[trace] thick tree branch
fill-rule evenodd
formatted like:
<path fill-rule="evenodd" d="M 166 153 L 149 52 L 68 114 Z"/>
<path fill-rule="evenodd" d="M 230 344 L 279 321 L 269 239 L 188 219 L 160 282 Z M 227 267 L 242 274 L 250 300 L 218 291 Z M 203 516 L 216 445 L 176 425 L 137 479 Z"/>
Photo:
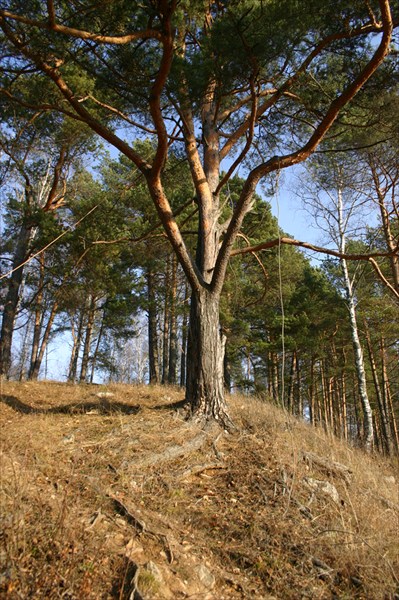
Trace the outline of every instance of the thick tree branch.
<path fill-rule="evenodd" d="M 315 252 L 333 256 L 341 260 L 364 261 L 369 262 L 373 267 L 379 278 L 383 283 L 399 301 L 399 294 L 397 291 L 384 276 L 375 258 L 388 258 L 394 256 L 399 256 L 399 243 L 391 252 L 379 252 L 363 254 L 358 254 L 344 253 L 339 251 L 318 246 L 302 241 L 297 240 L 290 238 L 283 237 L 254 245 L 236 249 L 231 252 L 231 257 L 248 253 L 254 254 L 256 252 L 277 247 L 281 244 L 304 248 Z"/>
<path fill-rule="evenodd" d="M 175 7 L 175 2 L 171 2 L 171 6 L 168 9 L 163 21 L 163 34 L 161 39 L 163 51 L 158 72 L 151 89 L 149 103 L 151 116 L 157 133 L 158 142 L 155 156 L 151 170 L 151 179 L 158 178 L 166 162 L 168 153 L 168 135 L 162 112 L 161 103 L 161 94 L 163 93 L 167 79 L 169 75 L 173 58 L 173 45 L 174 37 L 171 20 Z"/>
<path fill-rule="evenodd" d="M 136 40 L 155 39 L 161 42 L 162 36 L 160 32 L 154 29 L 148 29 L 119 36 L 108 36 L 74 28 L 55 23 L 55 16 L 54 7 L 52 2 L 48 2 L 49 10 L 49 21 L 41 21 L 33 19 L 4 10 L 0 10 L 0 18 L 8 19 L 14 21 L 27 25 L 45 30 L 54 32 L 80 39 L 93 41 L 100 44 L 124 45 Z"/>
<path fill-rule="evenodd" d="M 132 160 L 143 174 L 147 174 L 151 166 L 125 142 L 111 130 L 100 122 L 85 108 L 80 100 L 69 87 L 63 78 L 59 70 L 50 65 L 34 52 L 14 34 L 8 26 L 4 19 L 0 19 L 0 26 L 4 33 L 11 42 L 25 58 L 32 62 L 45 74 L 52 80 L 63 96 L 73 108 L 76 113 L 87 125 L 131 160 Z"/>
<path fill-rule="evenodd" d="M 270 249 L 276 247 L 280 244 L 295 246 L 304 248 L 315 252 L 327 254 L 341 259 L 350 260 L 363 260 L 367 261 L 371 258 L 377 258 L 388 257 L 399 252 L 399 243 L 392 252 L 376 252 L 364 254 L 359 254 L 343 253 L 339 251 L 319 246 L 306 242 L 285 237 L 282 237 L 267 241 L 251 246 L 235 249 L 231 252 L 231 256 L 241 255 L 250 252 L 257 252 L 261 250 Z"/>
<path fill-rule="evenodd" d="M 53 211 L 60 207 L 63 202 L 65 194 L 65 182 L 64 185 L 64 193 L 60 195 L 58 193 L 58 188 L 60 180 L 61 174 L 62 169 L 65 163 L 67 156 L 67 149 L 64 145 L 60 151 L 59 157 L 56 164 L 54 168 L 53 180 L 48 196 L 47 201 L 43 209 L 45 212 L 49 211 Z"/>

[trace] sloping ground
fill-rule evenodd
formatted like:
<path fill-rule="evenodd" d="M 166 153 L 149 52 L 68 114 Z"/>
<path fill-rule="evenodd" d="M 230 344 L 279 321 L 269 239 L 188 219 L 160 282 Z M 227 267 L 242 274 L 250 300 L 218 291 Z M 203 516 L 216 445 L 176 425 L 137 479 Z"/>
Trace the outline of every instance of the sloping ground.
<path fill-rule="evenodd" d="M 373 458 L 291 418 L 272 406 L 249 398 L 230 398 L 231 412 L 240 431 L 232 436 L 215 430 L 204 432 L 186 420 L 180 407 L 181 390 L 128 386 L 77 386 L 53 383 L 3 383 L 0 406 L 1 444 L 1 501 L 0 596 L 11 599 L 129 599 L 188 598 L 201 600 L 333 598 L 399 599 L 398 485 L 396 465 L 377 457 Z"/>

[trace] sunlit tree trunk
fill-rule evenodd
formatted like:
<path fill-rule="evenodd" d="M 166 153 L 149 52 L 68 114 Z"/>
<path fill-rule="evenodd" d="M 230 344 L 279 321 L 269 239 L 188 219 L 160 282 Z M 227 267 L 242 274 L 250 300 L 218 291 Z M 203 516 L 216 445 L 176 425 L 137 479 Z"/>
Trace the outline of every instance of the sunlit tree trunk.
<path fill-rule="evenodd" d="M 44 285 L 45 263 L 44 253 L 42 253 L 39 258 L 39 280 L 35 303 L 34 324 L 33 336 L 29 374 L 29 378 L 31 378 L 34 363 L 36 362 L 39 350 L 40 338 L 42 326 L 43 314 L 43 289 Z"/>
<path fill-rule="evenodd" d="M 212 418 L 227 426 L 230 424 L 226 419 L 227 412 L 224 395 L 224 355 L 225 339 L 220 330 L 219 315 L 219 297 L 201 289 L 199 292 L 192 295 L 189 333 L 186 393 L 189 398 L 192 411 L 196 417 L 208 419 Z"/>
<path fill-rule="evenodd" d="M 390 454 L 392 450 L 392 438 L 389 421 L 383 394 L 380 383 L 374 354 L 373 346 L 368 325 L 366 319 L 364 319 L 364 328 L 367 345 L 369 359 L 375 392 L 380 415 L 382 442 L 383 448 L 386 453 Z"/>
<path fill-rule="evenodd" d="M 93 383 L 94 379 L 95 372 L 97 364 L 98 356 L 102 339 L 102 337 L 104 329 L 104 314 L 102 314 L 101 321 L 101 322 L 98 333 L 96 342 L 95 347 L 91 361 L 91 366 L 90 383 Z"/>
<path fill-rule="evenodd" d="M 390 174 L 389 170 L 382 174 L 385 180 L 385 185 L 381 185 L 379 170 L 378 159 L 370 153 L 369 156 L 369 164 L 371 171 L 380 213 L 382 226 L 386 247 L 390 254 L 389 258 L 393 283 L 396 292 L 399 293 L 399 258 L 396 250 L 397 246 L 397 240 L 392 232 L 391 221 L 392 217 L 395 221 L 398 215 L 397 192 L 397 188 L 399 181 L 399 170 L 396 163 L 393 168 Z M 392 209 L 388 209 L 387 204 L 387 196 L 389 192 L 391 193 Z"/>
<path fill-rule="evenodd" d="M 79 316 L 78 327 L 77 331 L 75 333 L 75 327 L 72 318 L 72 331 L 73 343 L 72 347 L 70 360 L 68 374 L 68 381 L 72 382 L 76 381 L 77 375 L 77 371 L 79 356 L 83 334 L 83 330 L 85 314 L 84 310 L 82 309 Z"/>
<path fill-rule="evenodd" d="M 381 337 L 380 344 L 381 361 L 382 373 L 382 386 L 383 394 L 382 394 L 384 410 L 387 416 L 390 415 L 391 430 L 393 431 L 395 438 L 397 448 L 399 451 L 399 444 L 398 429 L 394 412 L 389 380 L 386 362 L 386 356 L 385 341 L 383 337 Z"/>

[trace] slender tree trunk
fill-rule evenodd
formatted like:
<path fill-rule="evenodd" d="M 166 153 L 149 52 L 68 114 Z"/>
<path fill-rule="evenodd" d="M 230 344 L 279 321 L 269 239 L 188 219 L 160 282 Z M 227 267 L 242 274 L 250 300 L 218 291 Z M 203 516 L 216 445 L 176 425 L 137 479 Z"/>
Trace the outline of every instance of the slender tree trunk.
<path fill-rule="evenodd" d="M 176 307 L 177 299 L 177 257 L 173 254 L 172 259 L 171 278 L 170 303 L 169 318 L 170 316 L 169 334 L 169 344 L 168 379 L 168 383 L 175 386 L 177 382 L 177 356 L 178 352 L 177 341 L 177 305 Z"/>
<path fill-rule="evenodd" d="M 296 364 L 296 353 L 297 352 L 293 351 L 292 356 L 290 374 L 288 390 L 287 401 L 287 410 L 292 413 L 295 414 L 294 398 L 295 394 L 294 393 L 295 384 Z"/>
<path fill-rule="evenodd" d="M 346 387 L 346 375 L 343 369 L 341 376 L 341 400 L 342 412 L 341 410 L 342 418 L 342 428 L 343 436 L 346 441 L 348 440 L 348 434 L 347 411 Z"/>
<path fill-rule="evenodd" d="M 29 339 L 31 335 L 32 323 L 31 319 L 29 319 L 25 329 L 23 340 L 21 346 L 19 358 L 19 370 L 18 379 L 21 383 L 26 377 L 27 367 L 27 359 L 29 351 Z"/>
<path fill-rule="evenodd" d="M 83 309 L 79 315 L 78 330 L 75 334 L 74 331 L 74 325 L 72 321 L 72 329 L 73 343 L 70 360 L 68 376 L 68 381 L 75 382 L 77 377 L 77 370 L 80 350 L 83 333 L 83 329 L 85 313 Z"/>
<path fill-rule="evenodd" d="M 189 287 L 186 282 L 185 286 L 184 307 L 182 325 L 182 336 L 181 349 L 180 372 L 180 386 L 185 388 L 186 382 L 186 365 L 187 349 L 188 327 L 188 322 L 189 314 L 187 310 L 187 303 L 189 299 Z"/>
<path fill-rule="evenodd" d="M 296 357 L 296 383 L 295 381 L 296 389 L 296 395 L 295 393 L 296 398 L 297 414 L 302 420 L 304 416 L 303 407 L 303 399 L 301 381 L 301 363 L 302 361 L 298 359 L 298 354 Z"/>
<path fill-rule="evenodd" d="M 347 267 L 346 261 L 342 260 L 341 262 L 344 275 L 345 285 L 347 293 L 347 299 L 350 318 L 351 332 L 355 358 L 356 373 L 359 388 L 359 392 L 364 418 L 364 446 L 369 452 L 372 448 L 373 442 L 373 426 L 372 411 L 368 396 L 363 354 L 358 331 L 355 304 L 352 291 L 352 287 Z"/>
<path fill-rule="evenodd" d="M 162 358 L 162 384 L 165 384 L 167 382 L 169 366 L 169 328 L 170 322 L 169 318 L 170 310 L 170 293 L 169 289 L 170 283 L 170 262 L 169 256 L 166 263 L 165 280 L 165 286 L 163 326 L 163 331 Z"/>
<path fill-rule="evenodd" d="M 310 363 L 310 371 L 308 391 L 308 399 L 309 407 L 308 405 L 309 413 L 309 418 L 311 425 L 315 425 L 316 421 L 315 406 L 315 399 L 314 370 L 314 366 L 315 360 L 313 356 L 311 356 Z"/>
<path fill-rule="evenodd" d="M 358 328 L 356 314 L 356 310 L 352 285 L 349 273 L 346 259 L 341 259 L 341 266 L 343 274 L 349 312 L 352 341 L 355 357 L 355 364 L 360 396 L 364 418 L 364 446 L 367 451 L 371 451 L 373 443 L 374 432 L 373 431 L 373 419 L 371 406 L 368 398 L 366 377 L 364 363 L 363 353 L 358 332 Z M 346 246 L 343 211 L 342 189 L 338 189 L 338 208 L 339 224 L 340 246 L 340 252 L 345 254 Z"/>
<path fill-rule="evenodd" d="M 364 319 L 364 327 L 367 346 L 369 359 L 374 385 L 380 415 L 381 431 L 383 438 L 383 446 L 386 453 L 390 454 L 392 450 L 392 438 L 388 416 L 384 399 L 379 380 L 377 369 L 369 328 L 366 319 Z"/>
<path fill-rule="evenodd" d="M 92 294 L 90 301 L 85 336 L 80 376 L 79 380 L 81 383 L 86 381 L 87 371 L 89 362 L 91 341 L 94 323 L 95 317 L 96 299 Z"/>
<path fill-rule="evenodd" d="M 383 337 L 381 337 L 380 344 L 381 359 L 382 373 L 383 402 L 384 410 L 388 418 L 389 413 L 391 416 L 392 430 L 395 436 L 397 447 L 399 450 L 399 443 L 398 430 L 396 422 L 395 415 L 393 408 L 392 397 L 390 388 L 390 384 L 388 376 L 386 361 L 385 341 Z"/>
<path fill-rule="evenodd" d="M 279 401 L 280 392 L 279 379 L 278 358 L 276 352 L 271 352 L 271 367 L 272 389 L 272 395 L 274 400 L 278 405 Z"/>
<path fill-rule="evenodd" d="M 148 311 L 148 335 L 149 357 L 149 384 L 158 384 L 160 380 L 159 369 L 158 335 L 157 334 L 157 317 L 154 275 L 151 265 L 147 270 L 147 289 Z"/>
<path fill-rule="evenodd" d="M 322 398 L 323 418 L 324 426 L 326 431 L 330 430 L 329 429 L 329 422 L 328 399 L 328 392 L 326 380 L 326 369 L 325 360 L 321 360 L 321 390 Z"/>
<path fill-rule="evenodd" d="M 29 374 L 28 376 L 30 380 L 33 369 L 33 366 L 38 356 L 43 317 L 43 291 L 44 285 L 45 263 L 44 253 L 42 253 L 39 258 L 39 273 L 40 273 L 35 305 L 35 314 L 33 336 Z"/>
<path fill-rule="evenodd" d="M 91 368 L 90 383 L 93 383 L 96 366 L 97 361 L 103 332 L 104 326 L 104 311 L 101 319 L 101 323 L 97 338 L 97 339 L 94 352 L 92 358 L 91 364 Z"/>
<path fill-rule="evenodd" d="M 2 322 L 0 337 L 0 377 L 8 377 L 9 372 L 11 365 L 11 352 L 14 327 L 18 306 L 20 289 L 23 279 L 24 267 L 19 265 L 22 265 L 28 254 L 32 236 L 32 228 L 28 228 L 23 225 L 20 230 L 17 241 L 12 267 L 13 271 L 8 281 L 8 289 L 5 301 Z"/>

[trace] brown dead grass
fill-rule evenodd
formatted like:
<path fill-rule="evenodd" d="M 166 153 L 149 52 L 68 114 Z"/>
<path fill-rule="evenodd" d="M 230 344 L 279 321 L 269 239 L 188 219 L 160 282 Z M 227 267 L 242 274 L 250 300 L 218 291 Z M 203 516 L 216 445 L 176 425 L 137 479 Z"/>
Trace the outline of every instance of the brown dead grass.
<path fill-rule="evenodd" d="M 209 430 L 198 450 L 188 445 L 204 435 L 197 425 L 185 421 L 183 412 L 174 405 L 183 399 L 180 390 L 161 387 L 111 386 L 78 386 L 48 382 L 19 384 L 3 382 L 0 409 L 1 443 L 1 491 L 0 595 L 6 598 L 68 599 L 187 598 L 227 600 L 240 598 L 289 599 L 393 599 L 399 598 L 398 491 L 397 463 L 368 455 L 284 414 L 272 405 L 248 398 L 234 397 L 230 399 L 231 411 L 240 431 L 232 436 Z M 346 465 L 352 473 L 349 484 L 338 471 L 326 469 L 304 458 L 304 452 Z M 313 491 L 309 479 L 332 483 L 340 496 L 337 502 L 326 493 Z M 186 452 L 173 458 L 166 451 L 182 447 Z M 98 398 L 96 394 L 105 391 L 115 394 L 109 398 Z"/>

